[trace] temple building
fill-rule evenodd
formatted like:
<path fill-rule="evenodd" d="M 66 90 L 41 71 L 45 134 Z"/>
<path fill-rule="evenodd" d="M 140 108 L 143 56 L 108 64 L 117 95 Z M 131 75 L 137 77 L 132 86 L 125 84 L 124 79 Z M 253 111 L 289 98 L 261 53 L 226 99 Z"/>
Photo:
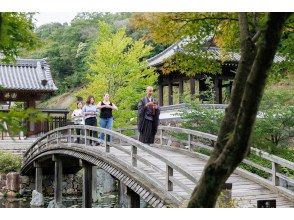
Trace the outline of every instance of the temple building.
<path fill-rule="evenodd" d="M 16 59 L 16 63 L 12 64 L 0 63 L 0 111 L 9 111 L 10 106 L 11 102 L 23 102 L 25 108 L 36 108 L 36 101 L 40 101 L 49 95 L 51 95 L 58 89 L 54 83 L 49 66 L 44 59 Z M 27 122 L 27 136 L 34 135 L 49 129 L 49 121 L 46 129 L 44 125 Z M 60 112 L 60 110 L 48 110 L 42 109 L 41 111 L 45 112 L 49 115 L 56 112 L 65 116 L 69 112 L 65 111 Z"/>
<path fill-rule="evenodd" d="M 206 50 L 211 54 L 211 58 L 221 63 L 221 72 L 217 74 L 208 72 L 200 73 L 195 72 L 194 76 L 188 76 L 177 69 L 168 74 L 163 74 L 162 69 L 165 62 L 173 57 L 177 52 L 182 52 L 185 42 L 181 41 L 172 45 L 160 53 L 147 60 L 149 66 L 155 67 L 159 75 L 158 80 L 158 87 L 159 105 L 171 105 L 184 102 L 183 101 L 184 88 L 189 88 L 190 96 L 197 96 L 202 102 L 206 100 L 202 93 L 208 90 L 209 85 L 207 84 L 206 80 L 209 76 L 213 84 L 215 103 L 220 104 L 230 101 L 228 96 L 231 92 L 233 82 L 240 57 L 240 53 L 230 52 L 226 54 L 226 58 L 225 61 L 219 47 L 215 46 L 211 38 L 204 48 Z M 275 62 L 280 62 L 284 60 L 283 57 L 276 55 L 274 61 Z M 174 95 L 176 90 L 178 100 L 175 100 Z M 183 86 L 185 82 L 190 86 Z M 195 94 L 197 89 L 199 94 Z M 163 100 L 165 96 L 168 100 Z M 167 92 L 167 96 L 163 93 Z M 226 97 L 224 93 L 226 90 Z"/>

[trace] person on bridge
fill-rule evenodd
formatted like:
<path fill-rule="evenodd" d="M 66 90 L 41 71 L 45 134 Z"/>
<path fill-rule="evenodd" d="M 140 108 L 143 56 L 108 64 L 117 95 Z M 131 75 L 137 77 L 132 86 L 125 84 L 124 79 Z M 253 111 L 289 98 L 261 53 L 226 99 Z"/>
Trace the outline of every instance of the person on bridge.
<path fill-rule="evenodd" d="M 109 97 L 110 97 L 108 93 L 106 93 L 103 98 L 103 101 L 99 102 L 97 106 L 98 109 L 100 109 L 100 126 L 101 128 L 105 128 L 111 130 L 113 125 L 113 119 L 112 110 L 118 110 L 118 109 L 114 103 L 110 102 Z M 101 133 L 99 138 L 102 143 L 104 140 L 104 133 Z M 111 136 L 108 135 L 107 137 L 107 141 L 111 142 Z"/>
<path fill-rule="evenodd" d="M 77 109 L 74 110 L 71 116 L 74 123 L 74 125 L 83 125 L 85 124 L 84 120 L 84 116 L 82 108 L 83 108 L 83 103 L 82 101 L 78 101 L 77 104 Z M 81 129 L 76 129 L 76 134 L 79 135 L 80 135 L 80 133 Z M 77 141 L 75 142 L 80 143 L 80 137 L 77 137 Z"/>
<path fill-rule="evenodd" d="M 156 135 L 159 122 L 159 119 L 160 109 L 157 102 L 153 96 L 153 87 L 149 86 L 146 88 L 146 92 L 147 96 L 141 99 L 138 105 L 138 129 L 140 134 L 139 137 L 139 141 L 144 142 L 142 143 L 152 144 L 154 143 L 155 135 Z"/>
<path fill-rule="evenodd" d="M 85 125 L 89 125 L 92 126 L 97 127 L 97 117 L 96 119 L 98 109 L 94 103 L 95 101 L 93 96 L 89 96 L 86 102 L 86 105 L 82 108 L 85 119 Z M 90 136 L 94 135 L 92 136 L 96 138 L 97 138 L 97 132 L 93 131 L 95 132 L 90 131 Z M 92 144 L 92 140 L 90 140 L 90 144 Z M 97 144 L 95 145 L 98 145 L 98 141 Z"/>

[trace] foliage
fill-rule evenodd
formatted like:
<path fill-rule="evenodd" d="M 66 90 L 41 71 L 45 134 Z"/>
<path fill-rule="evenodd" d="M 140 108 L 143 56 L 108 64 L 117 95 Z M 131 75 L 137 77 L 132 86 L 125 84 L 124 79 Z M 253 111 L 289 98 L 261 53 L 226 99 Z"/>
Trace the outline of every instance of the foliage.
<path fill-rule="evenodd" d="M 282 99 L 278 103 L 278 98 L 274 96 L 269 97 L 265 96 L 263 100 L 263 106 L 256 121 L 252 134 L 250 145 L 256 148 L 261 149 L 272 154 L 279 156 L 288 160 L 293 161 L 293 150 L 291 150 L 291 140 L 294 136 L 294 106 L 282 105 L 283 102 L 287 101 L 290 96 Z M 182 126 L 189 129 L 196 130 L 217 135 L 220 127 L 220 124 L 224 116 L 224 112 L 218 109 L 210 108 L 205 108 L 197 102 L 191 102 L 186 110 L 182 110 L 180 114 L 184 119 L 181 125 Z M 277 97 L 280 97 L 279 92 Z M 276 103 L 274 106 L 272 102 Z"/>
<path fill-rule="evenodd" d="M 132 25 L 141 30 L 145 30 L 145 38 L 149 39 L 161 44 L 165 44 L 169 45 L 184 40 L 184 42 L 179 49 L 178 53 L 166 61 L 161 69 L 164 74 L 168 74 L 173 71 L 177 70 L 188 75 L 194 75 L 198 73 L 203 73 L 207 72 L 214 73 L 220 73 L 221 68 L 220 64 L 230 59 L 232 52 L 239 52 L 240 44 L 240 33 L 237 13 L 230 13 L 226 12 L 218 13 L 206 13 L 185 12 L 183 13 L 135 13 L 132 18 Z M 283 56 L 284 61 L 278 64 L 275 64 L 271 71 L 270 79 L 276 80 L 284 75 L 286 70 L 293 73 L 294 67 L 293 63 L 294 57 L 292 51 L 294 50 L 293 45 L 294 34 L 293 30 L 294 26 L 294 16 L 292 15 L 285 25 L 283 35 L 278 50 L 279 55 Z M 252 36 L 264 26 L 267 17 L 267 13 L 254 13 L 247 13 L 249 23 L 249 30 Z M 206 49 L 215 46 L 219 47 L 221 52 L 221 57 L 214 59 L 215 55 Z"/>
<path fill-rule="evenodd" d="M 224 112 L 214 108 L 209 108 L 209 109 L 202 106 L 198 103 L 192 102 L 186 110 L 182 110 L 181 114 L 184 119 L 181 125 L 182 126 L 189 129 L 196 130 L 216 135 L 218 133 L 219 127 L 224 115 Z"/>
<path fill-rule="evenodd" d="M 17 156 L 7 152 L 0 151 L 0 173 L 16 172 L 20 170 L 22 162 L 22 160 L 20 156 Z"/>
<path fill-rule="evenodd" d="M 150 52 L 151 47 L 145 45 L 142 40 L 136 41 L 132 40 L 132 38 L 126 36 L 124 27 L 116 31 L 109 25 L 104 22 L 99 22 L 99 28 L 100 32 L 96 44 L 94 44 L 89 57 L 89 72 L 87 77 L 90 83 L 83 89 L 79 91 L 77 95 L 85 98 L 89 95 L 94 95 L 98 99 L 102 99 L 104 93 L 110 93 L 112 102 L 118 106 L 119 111 L 114 113 L 114 116 L 116 121 L 115 125 L 124 127 L 129 124 L 136 123 L 136 112 L 135 110 L 138 102 L 145 94 L 145 90 L 146 86 L 155 84 L 157 77 L 152 68 L 148 68 L 147 63 L 144 59 Z"/>
<path fill-rule="evenodd" d="M 294 137 L 294 106 L 288 106 L 284 107 L 276 105 L 273 106 L 265 112 L 260 113 L 260 118 L 256 121 L 255 128 L 252 134 L 252 144 L 254 147 L 265 148 L 268 152 L 272 152 L 274 148 L 283 146 L 285 147 L 289 146 L 289 140 Z"/>
<path fill-rule="evenodd" d="M 49 119 L 46 115 L 42 113 L 35 109 L 31 109 L 31 108 L 25 110 L 17 109 L 12 108 L 9 112 L 0 112 L 0 131 L 6 132 L 13 136 L 17 134 L 22 131 L 26 131 L 26 125 L 25 127 L 24 122 L 25 120 L 29 120 L 34 123 L 42 121 Z"/>
<path fill-rule="evenodd" d="M 31 15 L 30 13 L 4 12 L 0 12 L 0 52 L 5 56 L 0 58 L 6 62 L 13 61 L 18 54 L 20 53 L 21 49 L 26 49 L 30 50 L 34 48 L 38 42 L 37 37 L 33 31 L 34 25 L 33 27 Z"/>
<path fill-rule="evenodd" d="M 62 24 L 58 23 L 51 23 L 43 25 L 36 29 L 36 33 L 42 40 L 42 47 L 37 48 L 34 52 L 26 55 L 35 58 L 46 58 L 50 65 L 53 76 L 59 89 L 58 92 L 62 93 L 87 84 L 85 74 L 88 70 L 87 62 L 88 62 L 87 58 L 91 47 L 99 33 L 98 21 L 104 21 L 111 24 L 115 24 L 130 17 L 130 13 L 78 13 L 74 19 L 72 20 L 70 24 L 66 23 Z"/>

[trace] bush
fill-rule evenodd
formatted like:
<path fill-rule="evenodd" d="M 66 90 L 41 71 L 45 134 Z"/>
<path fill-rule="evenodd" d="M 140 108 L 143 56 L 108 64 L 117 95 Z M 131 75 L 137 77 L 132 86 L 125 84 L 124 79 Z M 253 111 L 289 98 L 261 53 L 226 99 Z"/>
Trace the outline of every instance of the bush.
<path fill-rule="evenodd" d="M 0 173 L 17 172 L 20 170 L 22 164 L 22 160 L 20 156 L 13 155 L 13 154 L 1 151 L 0 152 Z"/>

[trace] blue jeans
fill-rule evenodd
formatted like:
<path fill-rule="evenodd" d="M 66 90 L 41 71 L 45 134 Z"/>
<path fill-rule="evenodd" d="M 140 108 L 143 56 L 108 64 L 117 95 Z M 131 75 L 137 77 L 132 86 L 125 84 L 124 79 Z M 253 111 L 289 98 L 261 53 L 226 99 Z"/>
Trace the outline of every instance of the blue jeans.
<path fill-rule="evenodd" d="M 100 126 L 101 128 L 105 128 L 111 130 L 112 130 L 113 122 L 113 117 L 109 118 L 100 118 Z M 104 133 L 101 133 L 99 139 L 101 139 L 101 141 L 104 141 Z M 108 135 L 107 141 L 111 142 L 112 141 L 112 137 Z"/>

